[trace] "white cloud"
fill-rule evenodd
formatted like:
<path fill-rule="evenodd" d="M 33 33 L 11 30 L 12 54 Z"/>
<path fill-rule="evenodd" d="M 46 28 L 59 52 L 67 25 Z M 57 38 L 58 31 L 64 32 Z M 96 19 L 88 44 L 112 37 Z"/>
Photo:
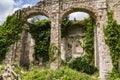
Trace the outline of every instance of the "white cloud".
<path fill-rule="evenodd" d="M 0 3 L 0 24 L 2 24 L 7 16 L 13 13 L 12 12 L 12 11 L 14 7 L 14 0 L 2 0 Z"/>
<path fill-rule="evenodd" d="M 5 21 L 7 16 L 13 14 L 16 10 L 21 9 L 19 7 L 15 8 L 13 7 L 16 6 L 20 6 L 23 2 L 23 0 L 17 0 L 15 3 L 15 0 L 2 0 L 0 3 L 0 25 Z"/>
<path fill-rule="evenodd" d="M 89 14 L 88 14 L 84 12 L 73 12 L 75 13 L 71 13 L 69 16 L 70 21 L 71 20 L 75 20 L 73 19 L 76 18 L 76 20 L 83 20 L 85 18 L 89 17 Z"/>
<path fill-rule="evenodd" d="M 25 8 L 29 6 L 33 6 L 30 4 L 25 4 L 21 7 L 24 8 Z"/>

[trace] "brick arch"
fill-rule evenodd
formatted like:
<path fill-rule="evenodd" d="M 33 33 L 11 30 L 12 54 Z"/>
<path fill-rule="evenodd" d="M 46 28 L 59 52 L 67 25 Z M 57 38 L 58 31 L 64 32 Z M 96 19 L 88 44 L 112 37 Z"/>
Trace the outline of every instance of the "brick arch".
<path fill-rule="evenodd" d="M 60 23 L 62 21 L 64 17 L 74 12 L 81 11 L 81 12 L 85 12 L 92 16 L 96 21 L 97 22 L 99 18 L 99 15 L 97 10 L 93 8 L 86 6 L 81 6 L 77 7 L 73 6 L 75 7 L 70 7 L 65 10 L 62 10 L 60 16 Z"/>

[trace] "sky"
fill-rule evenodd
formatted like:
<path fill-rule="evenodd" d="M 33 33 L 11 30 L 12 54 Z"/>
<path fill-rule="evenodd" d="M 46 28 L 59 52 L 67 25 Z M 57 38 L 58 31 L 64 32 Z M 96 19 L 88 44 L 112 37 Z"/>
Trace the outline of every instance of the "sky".
<path fill-rule="evenodd" d="M 29 6 L 33 6 L 38 2 L 41 0 L 0 0 L 0 25 L 5 21 L 7 16 L 13 14 L 16 10 Z M 88 14 L 81 12 L 78 12 L 70 14 L 70 18 L 69 16 L 70 20 L 71 20 L 75 18 L 78 20 L 80 20 L 86 17 L 88 17 Z"/>

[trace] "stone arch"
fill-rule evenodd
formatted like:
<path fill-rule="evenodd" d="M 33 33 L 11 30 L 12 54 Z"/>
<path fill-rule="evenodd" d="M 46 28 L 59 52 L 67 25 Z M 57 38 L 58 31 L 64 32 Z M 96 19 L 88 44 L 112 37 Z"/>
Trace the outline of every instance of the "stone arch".
<path fill-rule="evenodd" d="M 98 23 L 99 23 L 100 16 L 99 15 L 98 10 L 95 9 L 91 7 L 87 6 L 79 6 L 77 7 L 73 6 L 75 7 L 70 7 L 65 10 L 62 11 L 60 15 L 60 25 L 62 22 L 63 18 L 73 12 L 75 12 L 80 11 L 85 12 L 91 15 L 95 20 L 96 24 L 94 28 L 94 57 L 95 61 L 95 65 L 99 70 L 99 54 L 97 49 L 98 49 L 97 43 L 98 45 L 97 38 L 97 27 L 99 27 Z"/>
<path fill-rule="evenodd" d="M 22 9 L 22 13 L 23 13 L 26 21 L 28 20 L 26 19 L 39 15 L 43 15 L 47 17 L 51 20 L 51 14 L 49 14 L 49 12 L 43 9 L 38 7 L 34 8 L 34 5 L 32 8 L 28 7 L 29 8 L 24 8 Z M 40 11 L 40 9 L 41 9 L 41 10 Z"/>
<path fill-rule="evenodd" d="M 72 7 L 68 7 L 67 9 L 61 11 L 60 17 L 60 21 L 62 21 L 63 18 L 73 12 L 82 11 L 80 12 L 85 12 L 91 15 L 96 21 L 97 22 L 99 18 L 99 15 L 98 10 L 95 9 L 91 7 L 87 6 L 80 6 L 74 7 L 76 6 Z"/>
<path fill-rule="evenodd" d="M 117 12 L 119 8 L 118 7 L 120 6 L 116 4 L 116 3 L 117 0 L 114 1 L 112 0 L 108 1 L 104 0 L 44 0 L 39 2 L 34 6 L 26 8 L 24 8 L 15 12 L 15 15 L 20 14 L 20 13 L 24 15 L 24 19 L 26 20 L 31 17 L 36 15 L 40 15 L 41 14 L 46 16 L 50 19 L 51 23 L 51 44 L 59 49 L 54 52 L 56 52 L 55 57 L 56 55 L 58 56 L 51 64 L 51 69 L 58 69 L 60 65 L 59 58 L 58 50 L 62 48 L 60 48 L 61 42 L 61 24 L 63 17 L 64 17 L 70 13 L 72 12 L 79 11 L 87 12 L 88 13 L 94 17 L 96 21 L 95 34 L 96 32 L 94 42 L 98 44 L 96 45 L 95 43 L 95 53 L 99 53 L 98 58 L 95 59 L 100 61 L 96 63 L 99 65 L 100 73 L 100 78 L 106 78 L 108 74 L 108 71 L 112 69 L 112 63 L 110 57 L 108 53 L 109 53 L 109 49 L 105 42 L 104 38 L 105 38 L 103 30 L 103 26 L 105 25 L 108 18 L 107 17 L 107 10 L 109 9 L 107 5 L 112 6 L 114 2 L 116 5 L 117 6 L 113 6 L 117 8 L 115 11 L 117 15 L 119 13 Z M 29 39 L 29 34 L 25 32 L 23 32 L 22 35 L 23 36 L 19 42 L 19 43 L 22 47 L 22 42 L 30 40 Z M 29 26 L 25 21 L 24 27 L 29 27 Z M 27 50 L 31 48 L 27 47 L 26 51 L 30 51 L 29 50 Z M 20 54 L 22 53 L 21 50 L 18 50 Z M 27 40 L 23 40 L 25 36 L 26 39 Z M 116 16 L 118 19 L 119 21 L 119 15 L 118 17 Z M 27 35 L 28 38 L 26 38 Z M 15 43 L 14 46 L 16 46 Z M 113 1 L 111 2 L 109 1 Z M 12 49 L 11 51 L 13 51 Z"/>
<path fill-rule="evenodd" d="M 31 7 L 24 8 L 20 10 L 19 10 L 14 13 L 16 16 L 20 14 L 23 14 L 23 16 L 25 20 L 23 27 L 23 30 L 21 34 L 20 33 L 21 37 L 20 41 L 21 47 L 21 51 L 19 55 L 19 64 L 24 67 L 28 69 L 30 64 L 30 63 L 34 61 L 34 58 L 32 54 L 33 54 L 34 50 L 34 46 L 35 42 L 32 36 L 29 32 L 28 30 L 30 26 L 30 23 L 27 22 L 27 19 L 38 15 L 42 15 L 47 16 L 50 20 L 51 22 L 51 16 L 47 11 L 47 10 L 42 9 L 44 8 L 40 8 L 38 7 L 35 6 Z"/>

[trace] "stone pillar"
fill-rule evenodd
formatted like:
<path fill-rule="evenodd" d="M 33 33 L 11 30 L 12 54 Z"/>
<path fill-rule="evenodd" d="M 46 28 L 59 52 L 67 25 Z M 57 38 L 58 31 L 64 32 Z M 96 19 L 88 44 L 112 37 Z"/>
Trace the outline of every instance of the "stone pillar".
<path fill-rule="evenodd" d="M 66 61 L 66 49 L 67 51 L 66 47 L 67 47 L 66 39 L 67 38 L 63 37 L 61 43 L 61 58 L 65 63 Z"/>
<path fill-rule="evenodd" d="M 100 78 L 102 79 L 106 79 L 108 77 L 108 73 L 111 69 L 112 71 L 112 61 L 111 61 L 109 49 L 105 42 L 105 36 L 103 30 L 104 25 L 106 25 L 107 21 L 107 10 L 105 9 L 101 9 L 103 10 L 99 10 L 99 16 L 100 14 L 99 21 L 99 26 L 97 26 L 97 38 L 98 44 L 97 42 L 98 46 L 99 60 L 99 66 Z"/>
<path fill-rule="evenodd" d="M 60 64 L 60 51 L 61 47 L 60 49 L 61 45 L 60 46 L 61 42 L 61 28 L 59 18 L 59 12 L 55 12 L 54 14 L 53 12 L 53 20 L 51 22 L 51 44 L 52 46 L 58 48 L 53 52 L 55 53 L 54 56 L 55 57 L 57 58 L 52 62 L 50 66 L 51 68 L 51 69 L 55 70 L 59 68 Z"/>
<path fill-rule="evenodd" d="M 99 67 L 100 79 L 106 79 L 108 76 L 108 72 L 112 70 L 112 60 L 111 62 L 109 47 L 106 45 L 105 40 L 105 36 L 103 30 L 104 26 L 107 25 L 107 4 L 106 0 L 102 0 L 98 2 L 98 6 L 96 7 L 98 7 L 99 15 L 97 22 L 97 42 L 98 46 L 99 60 Z"/>
<path fill-rule="evenodd" d="M 94 60 L 95 64 L 95 68 L 96 66 L 98 70 L 99 68 L 99 57 L 98 46 L 97 42 L 98 44 L 97 31 L 97 26 L 100 25 L 96 23 L 96 26 L 94 28 L 94 56 L 95 62 Z"/>
<path fill-rule="evenodd" d="M 14 44 L 12 44 L 9 48 L 8 52 L 6 53 L 5 58 L 3 61 L 4 64 L 10 64 L 12 61 L 13 57 L 14 53 L 13 55 L 14 48 Z"/>
<path fill-rule="evenodd" d="M 30 33 L 28 33 L 29 39 L 28 37 L 29 42 L 30 50 L 29 48 L 29 52 L 30 64 L 34 59 L 33 58 L 34 48 L 35 42 Z"/>
<path fill-rule="evenodd" d="M 20 38 L 19 40 L 10 46 L 8 52 L 6 53 L 5 60 L 3 60 L 3 63 L 7 64 L 13 62 L 18 62 L 19 64 L 19 61 L 22 65 L 23 63 L 26 64 L 27 62 L 27 60 L 30 64 L 33 60 L 33 56 L 32 55 L 34 51 L 34 40 L 33 40 L 31 35 L 28 31 L 24 29 L 22 32 L 22 33 L 19 34 Z M 28 24 L 23 25 L 25 26 L 25 28 L 30 26 L 26 25 Z"/>
<path fill-rule="evenodd" d="M 76 52 L 76 46 L 77 42 L 75 36 L 72 41 L 74 41 L 70 43 L 72 43 L 72 58 L 75 58 L 77 56 L 74 56 Z"/>
<path fill-rule="evenodd" d="M 33 56 L 32 55 L 34 51 L 34 42 L 31 36 L 31 35 L 27 30 L 28 26 L 29 27 L 26 23 L 24 26 L 24 29 L 22 33 L 23 37 L 22 35 L 22 40 L 21 45 L 22 45 L 20 57 L 20 65 L 24 67 L 29 68 L 30 63 L 33 61 Z"/>

